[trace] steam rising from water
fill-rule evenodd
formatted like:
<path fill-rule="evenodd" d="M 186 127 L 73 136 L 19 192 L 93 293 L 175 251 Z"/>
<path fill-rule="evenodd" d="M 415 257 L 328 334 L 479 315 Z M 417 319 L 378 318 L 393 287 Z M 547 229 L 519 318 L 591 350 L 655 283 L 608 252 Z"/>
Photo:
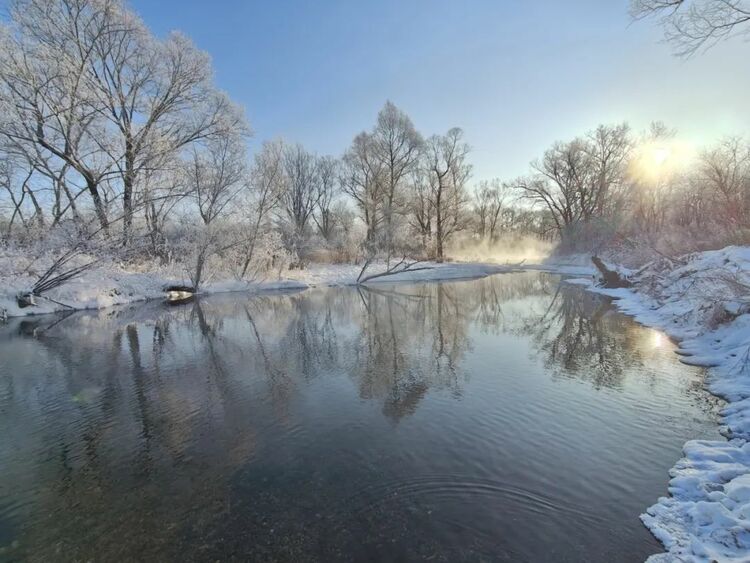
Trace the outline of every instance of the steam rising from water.
<path fill-rule="evenodd" d="M 447 250 L 447 254 L 450 259 L 461 261 L 470 261 L 500 263 L 517 263 L 523 261 L 527 263 L 540 263 L 550 256 L 554 248 L 554 243 L 543 241 L 531 236 L 522 236 L 520 237 L 504 237 L 494 241 L 480 240 L 470 238 L 457 240 L 452 243 Z"/>

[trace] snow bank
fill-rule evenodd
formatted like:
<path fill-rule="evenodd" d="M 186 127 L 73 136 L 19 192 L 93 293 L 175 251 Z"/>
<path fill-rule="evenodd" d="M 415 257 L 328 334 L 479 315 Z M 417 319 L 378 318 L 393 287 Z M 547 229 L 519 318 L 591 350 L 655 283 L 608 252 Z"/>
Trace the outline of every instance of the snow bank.
<path fill-rule="evenodd" d="M 728 441 L 689 441 L 683 448 L 684 455 L 670 472 L 669 497 L 662 497 L 640 517 L 644 523 L 665 546 L 667 553 L 651 556 L 650 562 L 750 561 L 750 247 L 728 247 L 721 250 L 688 255 L 675 263 L 665 260 L 647 266 L 631 277 L 636 284 L 635 292 L 627 289 L 607 290 L 594 287 L 590 279 L 578 279 L 571 282 L 589 286 L 591 290 L 614 297 L 618 308 L 645 325 L 660 328 L 680 342 L 679 354 L 684 363 L 710 367 L 707 383 L 710 391 L 729 401 L 721 415 L 722 432 Z"/>
<path fill-rule="evenodd" d="M 0 318 L 42 314 L 73 309 L 94 309 L 152 299 L 160 299 L 165 297 L 164 287 L 173 284 L 185 285 L 190 283 L 185 277 L 167 267 L 155 267 L 150 272 L 136 272 L 115 263 L 102 264 L 38 298 L 36 307 L 19 308 L 15 298 L 18 293 L 28 291 L 36 280 L 35 272 L 25 272 L 21 274 L 8 274 L 14 270 L 7 259 L 4 265 L 0 259 L 0 317 Z M 355 285 L 361 270 L 361 265 L 325 265 L 313 264 L 303 270 L 291 270 L 272 278 L 247 281 L 232 279 L 211 280 L 202 285 L 201 293 L 205 294 L 242 291 L 251 292 L 282 290 L 300 290 L 317 286 Z M 480 278 L 494 273 L 513 271 L 512 267 L 489 264 L 463 263 L 438 263 L 426 262 L 418 265 L 421 269 L 373 279 L 367 284 Z M 385 263 L 374 263 L 367 269 L 367 275 L 378 273 L 386 269 Z"/>

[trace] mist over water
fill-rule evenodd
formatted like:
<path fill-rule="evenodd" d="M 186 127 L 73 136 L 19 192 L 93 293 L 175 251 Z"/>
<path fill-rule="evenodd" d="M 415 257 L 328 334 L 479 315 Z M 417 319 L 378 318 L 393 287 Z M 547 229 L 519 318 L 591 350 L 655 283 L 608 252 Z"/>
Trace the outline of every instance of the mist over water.
<path fill-rule="evenodd" d="M 512 264 L 522 262 L 529 264 L 536 264 L 541 263 L 551 255 L 555 247 L 554 243 L 541 240 L 532 236 L 505 236 L 492 241 L 470 237 L 463 237 L 450 244 L 447 249 L 447 254 L 450 259 L 458 261 L 475 262 L 486 262 L 502 264 L 508 263 Z"/>

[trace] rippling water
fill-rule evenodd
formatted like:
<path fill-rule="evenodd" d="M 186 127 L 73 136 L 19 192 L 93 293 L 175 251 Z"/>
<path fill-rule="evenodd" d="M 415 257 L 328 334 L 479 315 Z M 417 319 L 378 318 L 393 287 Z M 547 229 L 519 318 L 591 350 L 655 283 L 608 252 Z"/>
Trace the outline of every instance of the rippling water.
<path fill-rule="evenodd" d="M 717 401 L 702 391 L 702 371 L 678 364 L 671 344 L 657 332 L 637 326 L 599 298 L 559 284 L 559 277 L 525 272 L 443 284 L 379 285 L 373 289 L 342 288 L 263 296 L 223 295 L 172 308 L 157 303 L 58 317 L 15 320 L 0 329 L 0 559 L 42 561 L 73 560 L 377 560 L 638 561 L 661 549 L 637 517 L 666 490 L 668 474 L 687 438 L 716 437 Z"/>

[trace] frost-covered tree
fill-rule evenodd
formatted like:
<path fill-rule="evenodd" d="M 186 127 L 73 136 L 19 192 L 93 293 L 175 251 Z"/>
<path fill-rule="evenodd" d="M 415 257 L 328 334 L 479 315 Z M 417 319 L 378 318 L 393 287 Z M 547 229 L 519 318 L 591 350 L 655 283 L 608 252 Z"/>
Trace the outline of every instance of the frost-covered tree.
<path fill-rule="evenodd" d="M 466 184 L 471 172 L 471 165 L 466 161 L 470 148 L 463 140 L 463 131 L 459 128 L 452 128 L 444 135 L 434 135 L 427 140 L 424 165 L 429 178 L 431 204 L 434 211 L 435 235 L 435 256 L 438 261 L 443 261 L 445 243 L 456 232 L 464 228 L 463 214 L 467 201 Z"/>
<path fill-rule="evenodd" d="M 28 0 L 11 4 L 11 26 L 3 30 L 0 51 L 0 133 L 8 144 L 14 145 L 27 154 L 33 154 L 36 146 L 44 157 L 57 159 L 80 178 L 90 196 L 98 220 L 103 230 L 108 228 L 109 220 L 103 193 L 105 178 L 112 171 L 113 163 L 106 155 L 112 147 L 112 139 L 106 127 L 106 120 L 94 94 L 88 67 L 95 56 L 92 39 L 107 33 L 107 23 L 98 10 L 88 10 L 89 2 L 50 2 Z"/>
<path fill-rule="evenodd" d="M 722 141 L 716 146 L 702 152 L 699 159 L 698 174 L 701 184 L 705 186 L 711 197 L 715 202 L 717 216 L 721 217 L 731 226 L 746 226 L 750 225 L 748 217 L 750 213 L 750 146 L 743 138 L 733 137 Z"/>
<path fill-rule="evenodd" d="M 627 124 L 611 126 L 601 126 L 592 132 L 567 142 L 557 142 L 545 152 L 542 158 L 532 163 L 533 175 L 517 180 L 513 183 L 522 196 L 533 204 L 541 205 L 548 210 L 555 223 L 557 230 L 562 234 L 579 223 L 586 223 L 596 217 L 600 217 L 612 210 L 618 192 L 623 189 L 628 159 L 632 145 Z"/>
<path fill-rule="evenodd" d="M 669 129 L 662 123 L 652 123 L 647 132 L 642 135 L 630 159 L 628 179 L 629 185 L 627 196 L 628 215 L 626 229 L 652 238 L 660 233 L 666 226 L 674 199 L 679 192 L 674 172 L 654 164 L 654 151 L 658 151 L 664 145 L 671 143 L 676 135 L 676 131 Z"/>
<path fill-rule="evenodd" d="M 189 145 L 222 137 L 241 143 L 238 137 L 247 130 L 242 112 L 214 87 L 209 56 L 195 48 L 189 39 L 178 33 L 171 33 L 165 41 L 156 41 L 135 14 L 116 4 L 111 10 L 109 31 L 94 42 L 96 56 L 92 58 L 90 69 L 96 96 L 112 126 L 116 140 L 111 157 L 116 165 L 122 181 L 123 229 L 127 238 L 132 227 L 135 192 L 142 174 L 160 167 L 177 152 Z"/>
<path fill-rule="evenodd" d="M 230 134 L 212 138 L 191 148 L 185 168 L 184 182 L 189 193 L 193 196 L 203 223 L 208 225 L 225 212 L 247 185 L 246 157 L 244 144 L 239 136 Z"/>
<path fill-rule="evenodd" d="M 34 170 L 19 170 L 18 161 L 7 155 L 0 162 L 0 188 L 6 193 L 9 200 L 9 217 L 6 227 L 7 236 L 12 233 L 13 226 L 16 220 L 26 228 L 35 223 L 39 228 L 44 228 L 44 214 L 34 193 L 28 185 Z M 25 205 L 28 196 L 30 206 Z"/>
<path fill-rule="evenodd" d="M 336 225 L 335 203 L 338 193 L 339 161 L 331 156 L 319 157 L 317 164 L 318 173 L 317 182 L 317 189 L 318 193 L 317 198 L 316 210 L 313 215 L 313 219 L 320 235 L 325 240 L 330 242 L 333 236 Z"/>
<path fill-rule="evenodd" d="M 121 210 L 114 218 L 122 221 L 125 240 L 129 240 L 135 209 L 147 207 L 145 177 L 152 177 L 159 168 L 168 166 L 175 155 L 193 143 L 219 135 L 247 131 L 242 112 L 214 87 L 209 57 L 182 35 L 174 33 L 162 41 L 153 36 L 138 17 L 118 0 L 13 0 L 10 24 L 3 35 L 3 52 L 0 58 L 0 87 L 4 91 L 0 131 L 7 145 L 26 155 L 38 174 L 54 185 L 56 199 L 53 214 L 58 221 L 62 210 L 70 209 L 77 216 L 77 183 L 84 184 L 102 228 L 107 228 L 111 219 L 108 203 L 120 202 Z"/>
<path fill-rule="evenodd" d="M 394 249 L 394 238 L 400 226 L 399 218 L 408 213 L 411 196 L 411 174 L 418 169 L 424 141 L 407 115 L 388 100 L 378 114 L 375 125 L 370 132 L 363 132 L 356 136 L 342 159 L 342 170 L 340 176 L 342 191 L 353 199 L 366 229 L 365 245 L 370 253 L 383 249 L 390 255 Z"/>
<path fill-rule="evenodd" d="M 309 152 L 300 144 L 286 146 L 283 160 L 286 179 L 284 192 L 282 194 L 282 206 L 291 229 L 295 244 L 304 238 L 307 226 L 316 208 L 319 199 L 317 158 L 313 153 Z"/>
<path fill-rule="evenodd" d="M 429 252 L 432 244 L 434 212 L 432 196 L 431 176 L 422 165 L 411 173 L 410 177 L 409 216 L 411 225 L 420 238 L 423 250 Z"/>
<path fill-rule="evenodd" d="M 423 141 L 407 114 L 400 110 L 388 100 L 378 114 L 376 124 L 371 135 L 371 146 L 381 174 L 381 183 L 382 211 L 385 234 L 385 245 L 389 252 L 392 250 L 395 225 L 394 216 L 401 211 L 406 200 L 406 181 L 410 172 L 418 166 Z"/>
<path fill-rule="evenodd" d="M 278 140 L 264 143 L 260 151 L 255 155 L 250 177 L 250 189 L 243 207 L 244 214 L 250 225 L 242 247 L 243 253 L 240 277 L 244 278 L 252 261 L 255 257 L 255 253 L 261 234 L 261 229 L 265 226 L 269 230 L 271 213 L 276 210 L 282 197 L 286 190 L 286 179 L 284 167 L 284 145 L 282 141 Z"/>
<path fill-rule="evenodd" d="M 363 132 L 354 138 L 351 146 L 346 152 L 342 160 L 341 185 L 342 191 L 350 196 L 354 201 L 366 230 L 365 244 L 372 248 L 377 244 L 377 234 L 383 219 L 383 177 L 385 173 L 382 166 L 382 161 L 376 157 L 373 138 L 370 134 Z"/>
<path fill-rule="evenodd" d="M 143 175 L 143 192 L 142 196 L 145 226 L 151 253 L 163 260 L 168 258 L 167 231 L 170 221 L 176 209 L 188 196 L 187 187 L 184 181 L 183 161 L 174 157 L 169 163 L 157 169 L 145 171 Z"/>
<path fill-rule="evenodd" d="M 502 213 L 505 211 L 507 202 L 509 198 L 509 186 L 503 183 L 498 179 L 494 179 L 490 181 L 482 181 L 476 190 L 473 195 L 473 208 L 477 221 L 477 233 L 480 238 L 485 238 L 491 242 L 495 240 L 499 232 L 501 225 Z"/>

